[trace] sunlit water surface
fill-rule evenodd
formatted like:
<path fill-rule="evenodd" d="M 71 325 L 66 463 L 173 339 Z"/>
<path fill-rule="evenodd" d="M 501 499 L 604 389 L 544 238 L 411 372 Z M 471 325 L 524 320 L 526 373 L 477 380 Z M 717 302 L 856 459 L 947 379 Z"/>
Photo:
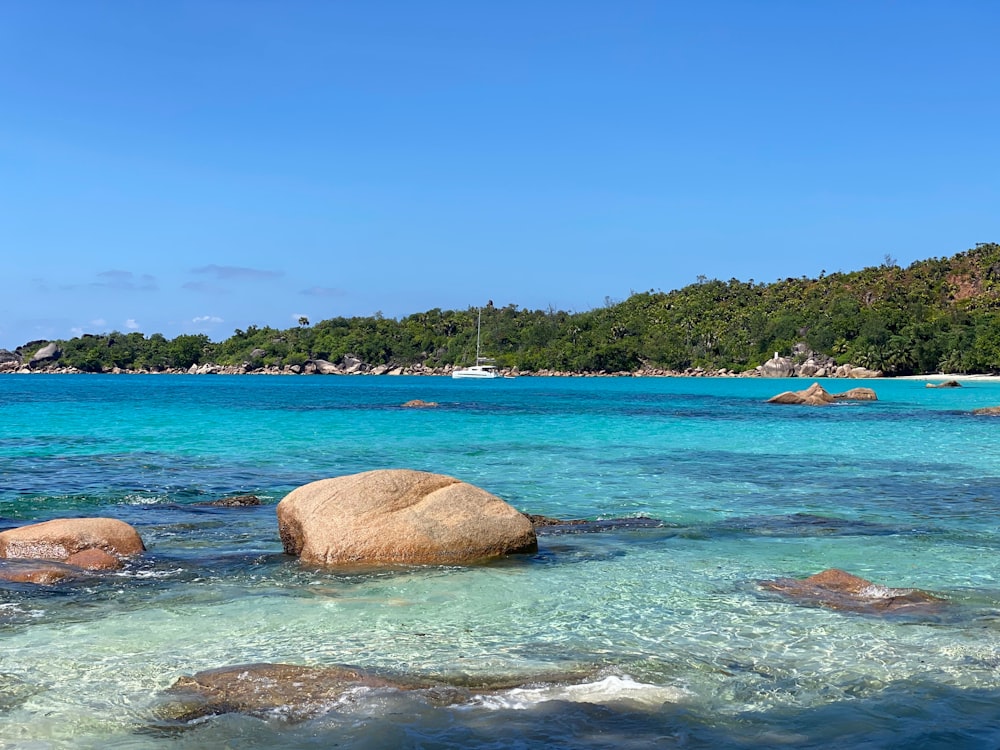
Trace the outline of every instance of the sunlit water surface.
<path fill-rule="evenodd" d="M 0 528 L 63 516 L 99 515 L 120 518 L 137 527 L 149 551 L 120 573 L 52 586 L 0 583 L 0 747 L 190 748 L 829 747 L 1000 747 L 1000 419 L 969 415 L 974 407 L 1000 405 L 1000 384 L 974 381 L 959 389 L 927 389 L 921 380 L 871 381 L 879 401 L 814 408 L 767 405 L 767 397 L 809 382 L 741 379 L 532 379 L 472 382 L 429 377 L 29 376 L 0 377 Z M 541 535 L 539 553 L 483 566 L 337 572 L 305 567 L 282 553 L 273 506 L 292 488 L 316 479 L 379 468 L 411 468 L 444 473 L 481 486 L 527 512 L 565 518 L 654 518 L 661 527 Z M 523 680 L 525 687 L 475 693 L 446 706 L 421 691 L 357 690 L 308 720 L 226 714 L 166 728 L 156 719 L 166 691 L 179 677 L 202 670 L 254 662 L 357 666 L 381 672 L 452 681 Z M 806 576 L 833 566 L 890 586 L 923 588 L 948 600 L 941 613 L 912 617 L 875 617 L 804 606 L 760 588 L 760 579 Z M 257 508 L 211 508 L 197 503 L 248 492 L 265 501 Z M 411 398 L 439 403 L 435 409 L 402 408 Z M 823 381 L 833 393 L 860 383 Z"/>

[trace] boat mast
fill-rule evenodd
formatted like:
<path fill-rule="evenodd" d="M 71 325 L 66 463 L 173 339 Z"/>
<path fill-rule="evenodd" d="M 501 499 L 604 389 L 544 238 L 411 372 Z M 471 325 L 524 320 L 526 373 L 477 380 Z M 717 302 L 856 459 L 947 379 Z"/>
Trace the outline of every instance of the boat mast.
<path fill-rule="evenodd" d="M 477 331 L 477 342 L 476 365 L 479 365 L 481 360 L 480 353 L 481 320 L 481 309 L 480 307 L 478 312 Z"/>

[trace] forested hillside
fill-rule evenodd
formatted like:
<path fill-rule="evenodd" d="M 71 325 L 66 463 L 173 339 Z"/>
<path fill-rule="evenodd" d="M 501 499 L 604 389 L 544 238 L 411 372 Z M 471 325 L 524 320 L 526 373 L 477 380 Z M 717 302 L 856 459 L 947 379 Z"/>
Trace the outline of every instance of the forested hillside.
<path fill-rule="evenodd" d="M 703 278 L 679 290 L 635 292 L 628 299 L 586 312 L 520 309 L 516 304 L 483 308 L 482 349 L 502 366 L 532 371 L 616 372 L 652 368 L 679 370 L 692 367 L 741 371 L 754 368 L 778 352 L 789 356 L 797 342 L 837 360 L 901 375 L 941 371 L 971 373 L 1000 371 L 1000 244 L 984 243 L 951 257 L 923 260 L 902 269 L 889 258 L 882 265 L 848 273 L 821 274 L 818 278 L 789 278 L 771 283 Z M 257 368 L 304 364 L 310 360 L 341 361 L 354 358 L 370 365 L 437 367 L 469 363 L 475 355 L 477 308 L 460 311 L 433 309 L 397 320 L 381 317 L 332 318 L 283 330 L 253 326 L 217 343 L 202 335 L 183 335 L 170 340 L 159 334 L 119 333 L 86 336 L 57 342 L 62 352 L 58 365 L 88 371 L 120 369 L 185 369 L 192 364 L 244 365 Z M 33 342 L 17 349 L 26 363 L 45 342 Z"/>

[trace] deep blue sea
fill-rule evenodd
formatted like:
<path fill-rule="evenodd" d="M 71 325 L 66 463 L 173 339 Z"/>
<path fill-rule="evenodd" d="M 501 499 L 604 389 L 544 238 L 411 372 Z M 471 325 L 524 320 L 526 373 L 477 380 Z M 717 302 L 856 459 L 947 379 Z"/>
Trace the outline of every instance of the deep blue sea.
<path fill-rule="evenodd" d="M 149 551 L 121 572 L 47 586 L 0 582 L 0 747 L 9 748 L 760 748 L 1000 748 L 1000 418 L 971 416 L 975 407 L 1000 405 L 1000 382 L 972 381 L 957 389 L 928 389 L 922 380 L 820 381 L 833 393 L 859 384 L 875 388 L 879 401 L 817 408 L 767 405 L 766 398 L 813 381 L 743 379 L 535 378 L 474 382 L 432 377 L 99 376 L 13 375 L 0 377 L 0 529 L 57 517 L 110 515 L 136 526 Z M 304 567 L 281 551 L 274 506 L 290 490 L 309 481 L 379 468 L 409 468 L 444 473 L 482 487 L 526 512 L 576 520 L 651 517 L 662 526 L 539 535 L 539 553 L 474 567 L 423 567 L 351 572 Z M 524 680 L 525 687 L 484 692 L 446 706 L 420 690 L 358 689 L 305 720 L 226 713 L 167 728 L 157 721 L 166 690 L 182 675 L 255 661 L 354 667 L 445 680 Z M 804 577 L 834 566 L 887 586 L 921 588 L 948 600 L 936 614 L 890 617 L 841 612 L 791 601 L 759 586 L 761 579 Z M 199 503 L 250 492 L 264 501 L 255 508 L 214 508 Z M 411 399 L 439 402 L 435 409 L 402 408 Z"/>

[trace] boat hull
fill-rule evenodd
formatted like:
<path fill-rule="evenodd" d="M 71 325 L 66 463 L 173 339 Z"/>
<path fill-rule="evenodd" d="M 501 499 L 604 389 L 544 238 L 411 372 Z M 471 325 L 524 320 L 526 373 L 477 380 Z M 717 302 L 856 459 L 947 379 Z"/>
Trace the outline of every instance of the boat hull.
<path fill-rule="evenodd" d="M 471 366 L 466 368 L 461 368 L 453 371 L 451 377 L 454 379 L 496 379 L 501 377 L 500 373 L 493 366 Z"/>

